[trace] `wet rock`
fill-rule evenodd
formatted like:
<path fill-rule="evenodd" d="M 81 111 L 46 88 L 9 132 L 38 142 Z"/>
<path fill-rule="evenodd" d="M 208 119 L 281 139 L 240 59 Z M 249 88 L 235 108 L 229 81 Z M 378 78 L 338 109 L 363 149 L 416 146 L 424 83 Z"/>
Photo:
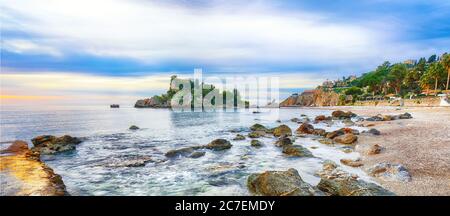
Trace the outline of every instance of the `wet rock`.
<path fill-rule="evenodd" d="M 344 135 L 344 132 L 339 130 L 335 131 L 327 133 L 326 133 L 325 137 L 329 139 L 333 139 L 338 136 L 343 135 Z"/>
<path fill-rule="evenodd" d="M 356 175 L 352 175 L 344 171 L 339 169 L 335 163 L 331 162 L 326 162 L 323 166 L 323 170 L 318 173 L 321 179 L 317 187 L 322 191 L 333 196 L 394 196 L 395 194 L 385 189 L 378 185 L 373 183 L 369 183 L 359 179 Z"/>
<path fill-rule="evenodd" d="M 286 145 L 285 147 L 284 145 L 282 152 L 286 155 L 293 157 L 313 157 L 312 153 L 307 149 L 300 145 Z"/>
<path fill-rule="evenodd" d="M 267 171 L 262 173 L 258 173 L 252 174 L 248 177 L 247 182 L 247 186 L 250 192 L 255 195 L 268 196 L 307 196 L 324 195 L 322 193 L 312 186 L 302 180 L 297 170 L 291 168 L 286 171 Z"/>
<path fill-rule="evenodd" d="M 409 113 L 405 112 L 404 114 L 400 114 L 396 116 L 396 118 L 401 119 L 411 119 L 412 117 L 413 116 Z"/>
<path fill-rule="evenodd" d="M 320 116 L 316 116 L 314 120 L 316 122 L 324 121 L 328 119 L 327 118 L 325 115 L 318 115 Z"/>
<path fill-rule="evenodd" d="M 323 129 L 314 129 L 313 132 L 314 135 L 321 136 L 325 136 L 326 135 L 326 131 Z"/>
<path fill-rule="evenodd" d="M 52 154 L 65 151 L 75 150 L 77 144 L 81 143 L 82 141 L 81 139 L 67 135 L 61 136 L 62 137 L 57 137 L 49 135 L 44 135 L 33 138 L 32 140 L 31 140 L 34 146 L 31 151 L 36 151 L 40 153 L 41 154 Z"/>
<path fill-rule="evenodd" d="M 383 121 L 384 120 L 383 116 L 379 115 L 375 115 L 377 116 L 373 116 L 365 119 L 367 121 Z"/>
<path fill-rule="evenodd" d="M 379 163 L 368 169 L 369 174 L 375 177 L 377 177 L 385 181 L 394 181 L 407 182 L 411 181 L 411 176 L 407 169 L 402 165 L 400 164 L 383 163 Z"/>
<path fill-rule="evenodd" d="M 384 148 L 377 144 L 373 145 L 372 145 L 367 152 L 368 155 L 373 155 L 380 154 L 382 151 L 383 149 Z"/>
<path fill-rule="evenodd" d="M 251 138 L 259 138 L 266 135 L 266 132 L 262 131 L 253 131 L 251 132 L 247 135 Z"/>
<path fill-rule="evenodd" d="M 206 153 L 203 151 L 195 151 L 188 156 L 190 158 L 198 158 L 204 156 Z"/>
<path fill-rule="evenodd" d="M 299 128 L 296 131 L 297 133 L 302 134 L 313 134 L 314 132 L 314 128 L 311 124 L 307 123 L 302 123 L 304 124 L 301 124 Z"/>
<path fill-rule="evenodd" d="M 292 131 L 288 126 L 283 124 L 284 125 L 281 125 L 273 129 L 273 135 L 276 137 L 285 136 L 283 135 L 290 136 L 292 135 Z"/>
<path fill-rule="evenodd" d="M 362 159 L 357 158 L 359 159 L 354 160 L 348 159 L 341 159 L 340 162 L 345 165 L 353 167 L 358 167 L 363 166 L 363 164 L 361 160 Z"/>
<path fill-rule="evenodd" d="M 251 126 L 250 129 L 250 130 L 255 131 L 267 131 L 268 129 L 264 126 L 260 124 L 255 124 Z"/>
<path fill-rule="evenodd" d="M 192 154 L 196 150 L 202 148 L 197 146 L 195 147 L 189 147 L 177 149 L 168 151 L 165 155 L 165 156 L 170 158 L 182 156 L 187 156 Z"/>
<path fill-rule="evenodd" d="M 344 153 L 350 153 L 354 151 L 354 148 L 350 146 L 344 146 L 340 148 Z"/>
<path fill-rule="evenodd" d="M 40 160 L 39 152 L 34 152 L 29 149 L 27 144 L 23 141 L 15 141 L 6 149 L 4 153 L 10 153 L 7 155 L 0 155 L 0 171 L 1 185 L 0 196 L 61 196 L 68 195 L 64 184 L 61 177 L 53 171 L 53 170 Z"/>
<path fill-rule="evenodd" d="M 5 149 L 0 151 L 0 153 L 21 153 L 29 150 L 28 145 L 25 141 L 19 140 L 17 140 L 13 142 L 9 147 Z"/>
<path fill-rule="evenodd" d="M 354 126 L 355 124 L 352 120 L 348 119 L 344 119 L 343 122 L 344 125 L 348 127 L 350 126 Z"/>
<path fill-rule="evenodd" d="M 139 126 L 133 125 L 129 127 L 129 130 L 138 130 L 141 128 L 137 127 Z"/>
<path fill-rule="evenodd" d="M 372 128 L 367 131 L 362 132 L 366 134 L 377 135 L 381 135 L 381 132 L 378 130 L 374 128 Z"/>
<path fill-rule="evenodd" d="M 288 136 L 284 136 L 280 137 L 276 142 L 275 145 L 279 147 L 282 147 L 288 145 L 292 145 L 293 142 L 292 141 Z"/>
<path fill-rule="evenodd" d="M 332 117 L 335 119 L 349 119 L 353 117 L 356 117 L 356 114 L 355 114 L 350 111 L 346 112 L 339 110 L 335 111 L 332 112 Z"/>
<path fill-rule="evenodd" d="M 148 162 L 152 161 L 152 158 L 149 156 L 133 156 L 131 157 L 119 158 L 111 161 L 105 166 L 115 168 L 126 167 L 140 167 L 145 166 Z"/>
<path fill-rule="evenodd" d="M 246 139 L 245 136 L 241 135 L 242 134 L 237 134 L 235 138 L 232 139 L 237 141 L 238 140 L 245 140 Z"/>
<path fill-rule="evenodd" d="M 291 122 L 295 122 L 296 123 L 302 121 L 298 118 L 294 118 L 290 119 Z"/>
<path fill-rule="evenodd" d="M 358 137 L 350 133 L 342 135 L 341 135 L 337 137 L 334 138 L 333 141 L 341 144 L 352 144 L 356 142 L 358 138 Z"/>
<path fill-rule="evenodd" d="M 321 143 L 326 145 L 330 145 L 333 144 L 333 140 L 331 139 L 326 138 L 323 138 L 316 140 Z"/>
<path fill-rule="evenodd" d="M 207 149 L 209 149 L 217 151 L 224 150 L 228 149 L 232 147 L 231 143 L 227 140 L 223 139 L 216 139 L 214 140 L 205 146 L 203 146 Z"/>
<path fill-rule="evenodd" d="M 251 141 L 251 146 L 256 147 L 261 147 L 263 145 L 261 141 L 254 139 L 252 140 Z"/>
<path fill-rule="evenodd" d="M 345 134 L 350 134 L 348 133 L 355 135 L 359 135 L 360 133 L 358 130 L 350 128 L 342 128 L 337 131 L 339 131 L 343 132 Z"/>

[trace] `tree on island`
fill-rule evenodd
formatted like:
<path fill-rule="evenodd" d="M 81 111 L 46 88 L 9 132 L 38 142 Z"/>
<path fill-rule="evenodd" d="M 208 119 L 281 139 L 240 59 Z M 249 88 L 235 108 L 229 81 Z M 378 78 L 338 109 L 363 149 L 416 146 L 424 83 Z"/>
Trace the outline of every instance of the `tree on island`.
<path fill-rule="evenodd" d="M 441 59 L 443 65 L 447 70 L 447 80 L 445 90 L 448 90 L 450 77 L 450 54 L 446 54 L 448 53 L 444 54 L 442 58 L 441 57 L 442 61 Z"/>

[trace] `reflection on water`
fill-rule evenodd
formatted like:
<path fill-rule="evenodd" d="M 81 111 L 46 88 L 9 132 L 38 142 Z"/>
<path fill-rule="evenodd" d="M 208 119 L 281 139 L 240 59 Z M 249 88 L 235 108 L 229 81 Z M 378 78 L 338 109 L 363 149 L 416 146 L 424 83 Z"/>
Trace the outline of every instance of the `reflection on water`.
<path fill-rule="evenodd" d="M 242 134 L 246 134 L 250 125 L 260 123 L 270 127 L 279 125 L 276 120 L 280 120 L 295 130 L 299 125 L 289 120 L 294 117 L 300 118 L 301 113 L 312 119 L 319 114 L 329 115 L 331 111 L 307 109 L 262 109 L 260 114 L 245 111 L 225 112 L 175 112 L 165 109 L 140 109 L 128 108 L 112 109 L 101 107 L 93 107 L 88 109 L 62 109 L 33 111 L 1 110 L 1 141 L 20 139 L 28 141 L 35 136 L 45 134 L 59 135 L 68 134 L 75 136 L 85 137 L 86 141 L 77 146 L 77 151 L 42 157 L 44 161 L 62 176 L 69 192 L 74 195 L 247 195 L 246 180 L 249 173 L 270 170 L 285 170 L 289 168 L 297 169 L 305 181 L 315 185 L 319 179 L 315 174 L 321 167 L 321 162 L 326 159 L 337 161 L 342 158 L 355 158 L 359 156 L 355 153 L 346 154 L 336 147 L 323 145 L 309 138 L 297 138 L 294 142 L 310 149 L 317 158 L 288 158 L 283 156 L 280 149 L 272 144 L 276 141 L 272 138 L 260 138 L 265 146 L 257 149 L 250 146 L 250 139 L 239 141 L 231 141 L 235 134 L 229 131 L 240 128 Z M 163 154 L 172 149 L 205 144 L 217 138 L 229 139 L 233 145 L 231 149 L 220 152 L 206 151 L 205 156 L 196 159 L 190 158 L 167 159 Z M 344 127 L 340 122 L 330 127 L 324 124 L 317 124 L 314 126 L 329 131 Z M 343 167 L 349 171 L 367 178 L 362 171 L 353 168 Z M 145 160 L 145 166 L 129 167 L 124 165 Z M 138 125 L 141 129 L 137 131 L 128 130 L 129 125 Z"/>

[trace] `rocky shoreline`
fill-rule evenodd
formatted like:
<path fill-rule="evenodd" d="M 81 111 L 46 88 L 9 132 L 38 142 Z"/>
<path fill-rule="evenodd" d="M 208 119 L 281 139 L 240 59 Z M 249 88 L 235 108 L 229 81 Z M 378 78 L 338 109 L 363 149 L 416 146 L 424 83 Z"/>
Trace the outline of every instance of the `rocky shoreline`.
<path fill-rule="evenodd" d="M 248 134 L 242 134 L 242 130 L 230 131 L 236 134 L 234 140 L 249 140 L 247 145 L 256 149 L 266 145 L 273 145 L 279 148 L 280 154 L 294 159 L 299 158 L 316 157 L 308 149 L 299 144 L 293 144 L 297 138 L 309 137 L 325 145 L 335 145 L 342 146 L 343 151 L 357 151 L 361 153 L 361 158 L 355 159 L 340 159 L 341 166 L 326 159 L 321 170 L 316 175 L 321 179 L 317 185 L 311 185 L 303 181 L 297 170 L 288 167 L 284 170 L 268 170 L 264 172 L 250 174 L 247 179 L 248 190 L 252 195 L 277 196 L 293 195 L 298 196 L 390 196 L 398 193 L 376 184 L 362 180 L 357 175 L 349 173 L 340 168 L 342 166 L 359 167 L 381 182 L 386 181 L 396 182 L 401 184 L 410 182 L 416 177 L 409 172 L 409 167 L 390 161 L 385 161 L 369 165 L 366 161 L 368 157 L 375 157 L 386 152 L 384 145 L 376 144 L 368 146 L 364 143 L 367 137 L 375 139 L 385 134 L 381 131 L 372 127 L 383 122 L 405 121 L 414 118 L 408 112 L 391 115 L 364 115 L 370 117 L 362 117 L 351 111 L 332 111 L 331 116 L 318 115 L 312 121 L 306 116 L 298 116 L 290 120 L 298 124 L 298 129 L 292 130 L 289 126 L 282 124 L 273 128 L 268 128 L 260 124 L 254 124 L 248 128 Z M 61 177 L 54 173 L 52 169 L 40 161 L 40 155 L 51 154 L 76 150 L 76 146 L 81 143 L 84 139 L 68 136 L 57 137 L 49 135 L 43 135 L 32 139 L 33 146 L 30 150 L 27 143 L 22 141 L 16 141 L 7 149 L 2 151 L 1 159 L 2 163 L 1 172 L 2 176 L 10 176 L 1 184 L 7 186 L 1 195 L 68 195 Z M 230 141 L 223 139 L 216 139 L 207 144 L 170 150 L 165 153 L 167 160 L 190 158 L 194 159 L 202 157 L 210 151 L 227 151 L 233 147 Z M 140 158 L 132 158 L 127 161 L 113 164 L 107 167 L 131 167 L 144 166 L 150 162 L 156 162 L 150 156 Z M 347 126 L 360 126 L 367 127 L 367 130 L 360 131 L 347 127 L 332 131 L 314 127 L 311 123 L 322 123 L 330 125 L 339 122 Z M 272 138 L 273 143 L 263 143 L 258 138 Z M 134 125 L 129 129 L 133 131 L 140 130 L 140 128 Z M 362 144 L 365 148 L 364 153 L 359 149 Z M 240 166 L 245 167 L 244 163 Z"/>

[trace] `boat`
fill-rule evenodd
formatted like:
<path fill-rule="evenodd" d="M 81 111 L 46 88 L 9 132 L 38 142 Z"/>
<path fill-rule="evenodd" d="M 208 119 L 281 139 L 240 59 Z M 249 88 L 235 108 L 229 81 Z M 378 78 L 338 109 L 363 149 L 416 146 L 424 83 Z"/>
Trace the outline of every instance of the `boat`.
<path fill-rule="evenodd" d="M 111 103 L 110 108 L 120 108 L 120 105 L 118 104 L 112 104 Z"/>

